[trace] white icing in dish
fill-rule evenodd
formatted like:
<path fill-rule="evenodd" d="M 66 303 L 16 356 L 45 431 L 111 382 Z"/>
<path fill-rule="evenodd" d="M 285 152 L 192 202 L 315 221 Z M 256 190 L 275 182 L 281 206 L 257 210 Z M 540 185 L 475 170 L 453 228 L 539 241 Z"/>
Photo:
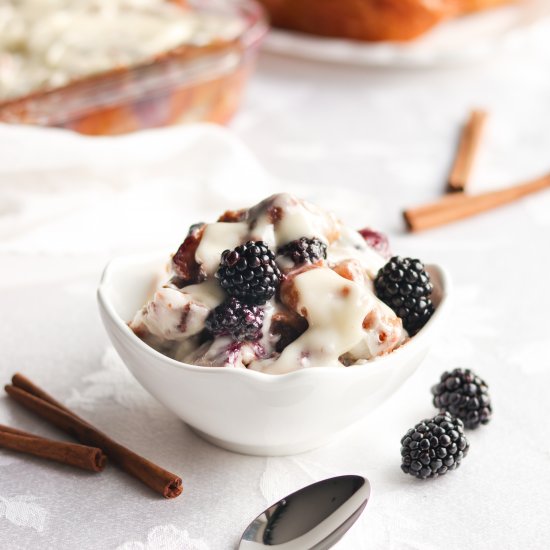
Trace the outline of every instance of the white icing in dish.
<path fill-rule="evenodd" d="M 234 223 L 230 223 L 218 222 L 219 223 L 208 224 L 205 228 L 203 236 L 196 252 L 196 257 L 197 261 L 203 268 L 207 275 L 213 276 L 219 264 L 221 253 L 225 250 L 234 248 L 246 240 L 248 228 L 247 224 L 238 222 Z"/>
<path fill-rule="evenodd" d="M 184 362 L 210 367 L 248 368 L 272 374 L 280 374 L 308 367 L 340 367 L 369 361 L 396 348 L 407 339 L 407 334 L 395 313 L 374 295 L 372 280 L 386 261 L 378 252 L 369 246 L 358 232 L 346 227 L 331 215 L 289 194 L 280 194 L 269 198 L 248 210 L 233 215 L 237 221 L 207 224 L 200 233 L 198 246 L 186 261 L 193 265 L 174 266 L 174 273 L 200 273 L 197 281 L 177 281 L 159 290 L 150 302 L 137 314 L 129 326 L 145 341 L 163 353 Z M 215 277 L 223 250 L 232 249 L 250 240 L 262 240 L 275 252 L 281 246 L 302 237 L 317 238 L 327 245 L 327 257 L 312 264 L 295 265 L 289 258 L 280 255 L 275 258 L 284 275 L 277 294 L 263 305 L 263 327 L 261 337 L 255 342 L 234 341 L 227 335 L 213 337 L 205 328 L 205 321 L 212 310 L 228 298 Z"/>
<path fill-rule="evenodd" d="M 243 23 L 237 18 L 212 14 L 199 13 L 165 0 L 0 0 L 0 100 L 21 96 L 35 90 L 61 86 L 73 80 L 119 67 L 129 67 L 152 59 L 162 53 L 184 44 L 202 46 L 217 40 L 232 40 L 242 31 Z"/>
<path fill-rule="evenodd" d="M 358 260 L 366 269 L 370 277 L 374 278 L 379 270 L 385 263 L 385 259 L 377 252 L 372 248 L 366 244 L 362 236 L 358 232 L 342 225 L 340 238 L 329 247 L 327 259 L 330 262 L 337 263 L 352 258 Z"/>
<path fill-rule="evenodd" d="M 323 267 L 304 272 L 296 277 L 295 285 L 299 298 L 296 308 L 308 321 L 309 327 L 299 338 L 285 348 L 277 359 L 264 367 L 261 361 L 251 364 L 252 369 L 279 374 L 314 365 L 321 364 L 325 366 L 344 366 L 337 360 L 341 355 L 359 343 L 363 336 L 362 321 L 373 306 L 373 295 L 367 292 L 354 282 L 346 280 L 329 268 Z"/>

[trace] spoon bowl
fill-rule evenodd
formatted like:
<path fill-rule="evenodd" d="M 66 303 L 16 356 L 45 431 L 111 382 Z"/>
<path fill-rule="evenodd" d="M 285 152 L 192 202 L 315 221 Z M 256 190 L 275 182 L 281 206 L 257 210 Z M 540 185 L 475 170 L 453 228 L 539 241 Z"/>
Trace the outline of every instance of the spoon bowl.
<path fill-rule="evenodd" d="M 242 536 L 239 550 L 259 550 L 274 547 L 280 550 L 324 550 L 330 548 L 341 539 L 361 514 L 370 499 L 371 489 L 369 481 L 364 477 L 357 475 L 344 475 L 323 480 L 305 487 L 283 498 L 265 510 L 248 526 Z"/>

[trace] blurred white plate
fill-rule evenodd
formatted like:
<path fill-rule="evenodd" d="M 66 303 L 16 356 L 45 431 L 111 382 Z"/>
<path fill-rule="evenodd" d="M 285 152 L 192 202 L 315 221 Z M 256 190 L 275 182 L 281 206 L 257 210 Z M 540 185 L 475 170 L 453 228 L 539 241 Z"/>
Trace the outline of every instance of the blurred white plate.
<path fill-rule="evenodd" d="M 409 43 L 369 43 L 320 37 L 299 33 L 274 29 L 269 33 L 264 45 L 265 50 L 274 53 L 329 62 L 368 65 L 405 67 L 442 66 L 474 62 L 513 49 L 530 39 L 539 25 L 549 25 L 550 13 L 550 0 L 524 0 L 518 4 L 485 11 L 444 22 L 422 37 Z M 550 25 L 545 31 L 550 32 Z"/>

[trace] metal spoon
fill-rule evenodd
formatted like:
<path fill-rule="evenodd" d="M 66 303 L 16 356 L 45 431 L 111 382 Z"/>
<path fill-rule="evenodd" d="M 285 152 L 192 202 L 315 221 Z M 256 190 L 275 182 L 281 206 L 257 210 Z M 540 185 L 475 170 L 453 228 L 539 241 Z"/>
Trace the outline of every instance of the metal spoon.
<path fill-rule="evenodd" d="M 242 535 L 239 550 L 259 550 L 274 547 L 278 550 L 327 550 L 337 543 L 355 522 L 365 507 L 370 497 L 371 487 L 368 479 L 357 475 L 344 475 L 323 480 L 305 487 L 278 501 L 263 512 L 250 524 Z"/>

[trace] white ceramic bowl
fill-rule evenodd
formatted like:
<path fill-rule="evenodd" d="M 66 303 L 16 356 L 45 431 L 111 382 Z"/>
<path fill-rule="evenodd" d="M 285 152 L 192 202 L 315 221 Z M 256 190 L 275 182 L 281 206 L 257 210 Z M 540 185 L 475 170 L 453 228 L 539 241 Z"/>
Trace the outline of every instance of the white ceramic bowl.
<path fill-rule="evenodd" d="M 273 375 L 242 369 L 200 367 L 182 363 L 164 356 L 141 341 L 126 324 L 151 295 L 159 268 L 166 262 L 166 257 L 132 256 L 113 260 L 105 269 L 98 291 L 99 308 L 105 327 L 114 346 L 129 369 L 145 389 L 208 441 L 232 451 L 258 455 L 282 455 L 298 453 L 320 446 L 336 434 L 362 418 L 390 396 L 416 369 L 426 355 L 448 303 L 450 284 L 448 276 L 442 268 L 434 265 L 429 266 L 435 289 L 434 299 L 437 309 L 427 325 L 407 343 L 393 352 L 370 363 L 345 368 L 327 367 L 309 368 L 281 375 Z"/>

